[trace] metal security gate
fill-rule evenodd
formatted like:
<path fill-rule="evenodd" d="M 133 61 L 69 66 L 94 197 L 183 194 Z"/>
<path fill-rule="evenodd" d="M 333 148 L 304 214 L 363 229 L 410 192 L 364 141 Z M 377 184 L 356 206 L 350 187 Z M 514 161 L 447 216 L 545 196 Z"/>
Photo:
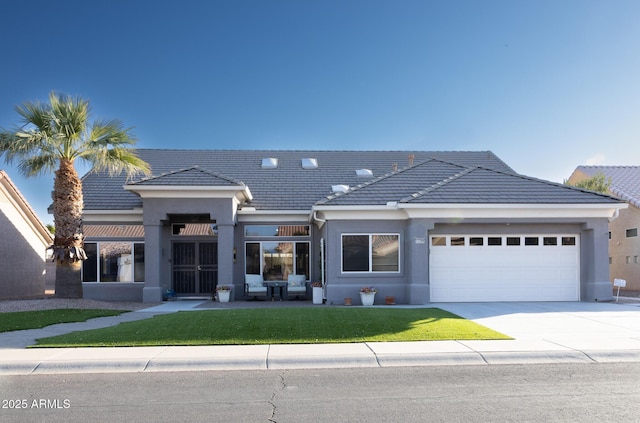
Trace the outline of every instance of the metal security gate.
<path fill-rule="evenodd" d="M 213 242 L 173 242 L 173 249 L 172 271 L 173 275 L 173 288 L 177 295 L 210 295 L 216 288 L 218 276 L 218 267 L 217 260 L 218 252 L 217 243 Z"/>

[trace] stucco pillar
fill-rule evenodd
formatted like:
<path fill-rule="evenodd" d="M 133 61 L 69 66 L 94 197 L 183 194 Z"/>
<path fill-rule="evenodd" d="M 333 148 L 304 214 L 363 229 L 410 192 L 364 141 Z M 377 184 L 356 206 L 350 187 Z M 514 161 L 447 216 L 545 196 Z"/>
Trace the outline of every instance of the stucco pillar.
<path fill-rule="evenodd" d="M 609 280 L 608 227 L 608 222 L 605 220 L 595 222 L 591 222 L 583 228 L 581 236 L 581 252 L 580 256 L 581 264 L 581 287 L 582 301 L 607 301 L 613 299 L 613 289 L 612 284 Z"/>
<path fill-rule="evenodd" d="M 157 302 L 162 301 L 163 290 L 161 286 L 161 261 L 163 257 L 162 250 L 162 226 L 159 223 L 155 224 L 144 224 L 145 234 L 145 286 L 143 289 L 143 302 Z"/>
<path fill-rule="evenodd" d="M 234 282 L 233 274 L 234 264 L 233 260 L 234 239 L 234 224 L 217 224 L 218 232 L 218 285 L 232 285 Z M 233 298 L 240 294 L 244 293 L 242 284 L 233 287 Z"/>
<path fill-rule="evenodd" d="M 409 304 L 418 305 L 429 303 L 430 290 L 428 277 L 429 273 L 428 262 L 428 231 L 434 227 L 433 223 L 424 220 L 412 219 L 408 222 L 407 231 L 406 249 L 407 255 L 406 260 L 408 285 L 407 294 Z"/>

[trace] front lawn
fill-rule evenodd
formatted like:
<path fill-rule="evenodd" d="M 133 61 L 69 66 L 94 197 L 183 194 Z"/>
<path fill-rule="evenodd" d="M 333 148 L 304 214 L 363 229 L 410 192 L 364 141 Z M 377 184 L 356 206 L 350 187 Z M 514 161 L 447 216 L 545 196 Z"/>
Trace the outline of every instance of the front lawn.
<path fill-rule="evenodd" d="M 471 340 L 512 339 L 504 335 L 448 312 L 435 308 L 402 309 L 318 307 L 314 308 L 253 309 L 190 311 L 158 316 L 145 320 L 123 323 L 114 327 L 73 333 L 38 340 L 36 347 L 138 346 L 191 345 L 293 344 L 328 343 L 379 341 Z"/>
<path fill-rule="evenodd" d="M 4 332 L 31 329 L 37 329 L 55 324 L 62 323 L 80 322 L 99 317 L 115 316 L 123 313 L 123 311 L 113 310 L 77 309 L 53 309 L 49 310 L 14 312 L 0 313 L 0 332 Z"/>

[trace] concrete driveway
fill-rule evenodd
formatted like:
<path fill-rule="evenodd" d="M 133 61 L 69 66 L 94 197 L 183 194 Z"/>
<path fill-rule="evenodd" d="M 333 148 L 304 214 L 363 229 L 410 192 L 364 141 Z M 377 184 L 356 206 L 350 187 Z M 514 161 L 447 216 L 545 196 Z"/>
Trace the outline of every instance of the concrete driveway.
<path fill-rule="evenodd" d="M 450 303 L 438 304 L 439 307 L 515 338 L 515 342 L 508 344 L 497 341 L 485 341 L 463 342 L 482 351 L 505 351 L 505 349 L 534 351 L 568 349 L 597 354 L 600 351 L 636 352 L 640 350 L 640 302 L 619 304 L 615 303 L 561 302 L 511 302 L 509 303 Z"/>

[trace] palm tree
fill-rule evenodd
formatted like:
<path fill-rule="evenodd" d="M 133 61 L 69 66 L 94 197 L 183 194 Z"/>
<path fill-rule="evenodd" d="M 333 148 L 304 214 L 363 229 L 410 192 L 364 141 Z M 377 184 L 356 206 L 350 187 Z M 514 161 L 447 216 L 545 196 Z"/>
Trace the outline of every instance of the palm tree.
<path fill-rule="evenodd" d="M 129 128 L 125 128 L 119 120 L 99 121 L 93 119 L 89 101 L 52 92 L 49 96 L 49 103 L 27 102 L 15 108 L 21 119 L 21 125 L 13 130 L 0 129 L 0 157 L 4 154 L 7 164 L 17 163 L 20 172 L 27 177 L 54 172 L 53 211 L 55 230 L 53 256 L 56 263 L 56 296 L 66 298 L 82 298 L 81 263 L 86 257 L 83 247 L 82 213 L 83 209 L 82 183 L 73 164 L 77 158 L 92 165 L 92 171 L 107 171 L 112 175 L 126 171 L 128 178 L 140 173 L 150 174 L 149 165 L 137 156 L 133 147 L 136 141 Z"/>

